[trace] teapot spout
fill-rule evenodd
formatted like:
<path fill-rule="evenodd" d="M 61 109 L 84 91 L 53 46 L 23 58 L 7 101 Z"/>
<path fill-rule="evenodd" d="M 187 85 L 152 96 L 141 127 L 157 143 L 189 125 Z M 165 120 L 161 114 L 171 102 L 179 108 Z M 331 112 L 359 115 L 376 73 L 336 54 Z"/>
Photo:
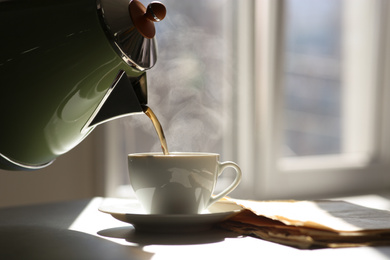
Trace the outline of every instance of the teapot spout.
<path fill-rule="evenodd" d="M 80 132 L 86 132 L 99 125 L 108 121 L 135 113 L 139 113 L 143 112 L 142 105 L 147 105 L 147 90 L 146 73 L 144 73 L 138 77 L 128 77 L 125 71 L 121 70 L 111 86 L 94 111 Z"/>

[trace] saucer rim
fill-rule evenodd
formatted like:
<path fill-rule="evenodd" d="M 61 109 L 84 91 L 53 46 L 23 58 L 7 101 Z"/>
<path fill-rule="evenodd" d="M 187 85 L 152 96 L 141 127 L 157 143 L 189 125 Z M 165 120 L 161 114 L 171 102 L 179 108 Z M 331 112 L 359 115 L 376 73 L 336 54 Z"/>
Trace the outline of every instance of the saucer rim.
<path fill-rule="evenodd" d="M 123 215 L 134 215 L 153 218 L 184 218 L 203 217 L 219 215 L 224 215 L 228 213 L 238 213 L 245 209 L 238 205 L 228 201 L 218 201 L 213 204 L 209 207 L 214 207 L 218 205 L 224 204 L 233 206 L 238 208 L 231 210 L 223 210 L 219 212 L 207 212 L 207 211 L 197 214 L 153 214 L 137 212 L 120 212 L 118 211 L 116 212 L 112 210 L 104 209 L 105 205 L 103 205 L 99 206 L 98 210 L 104 213 L 110 214 Z M 140 203 L 135 199 L 128 199 L 130 200 L 125 200 L 121 203 L 126 203 L 126 204 L 130 203 L 135 204 L 140 207 Z M 116 206 L 114 205 L 109 205 L 112 206 Z"/>
<path fill-rule="evenodd" d="M 109 214 L 116 219 L 123 222 L 133 225 L 136 230 L 159 233 L 173 233 L 194 232 L 205 231 L 211 229 L 216 224 L 226 220 L 240 213 L 244 209 L 240 206 L 227 201 L 217 201 L 211 206 L 216 206 L 225 204 L 226 205 L 234 206 L 237 209 L 228 209 L 217 212 L 207 212 L 199 214 L 171 214 L 167 215 L 161 214 L 131 213 L 115 212 L 103 209 L 104 207 L 99 207 L 99 211 Z M 126 202 L 140 203 L 137 201 L 129 201 Z"/>

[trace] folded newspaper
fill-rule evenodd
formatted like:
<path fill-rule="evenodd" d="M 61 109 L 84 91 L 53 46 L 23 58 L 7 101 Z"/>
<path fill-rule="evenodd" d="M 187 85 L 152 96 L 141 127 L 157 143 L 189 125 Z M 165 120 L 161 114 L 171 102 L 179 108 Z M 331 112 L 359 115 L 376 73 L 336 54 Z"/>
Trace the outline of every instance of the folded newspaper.
<path fill-rule="evenodd" d="M 220 227 L 242 234 L 257 237 L 266 240 L 302 249 L 327 248 L 390 245 L 390 211 L 369 208 L 343 201 L 335 200 L 303 201 L 261 201 L 239 200 L 227 198 L 228 200 L 243 207 L 245 209 L 239 214 L 222 223 Z"/>

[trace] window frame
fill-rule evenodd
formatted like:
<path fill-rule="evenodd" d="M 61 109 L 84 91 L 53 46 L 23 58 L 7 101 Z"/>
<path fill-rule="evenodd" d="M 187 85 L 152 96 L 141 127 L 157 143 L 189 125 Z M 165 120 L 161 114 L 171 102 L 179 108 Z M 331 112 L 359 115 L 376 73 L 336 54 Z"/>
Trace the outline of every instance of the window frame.
<path fill-rule="evenodd" d="M 245 74 L 238 77 L 251 77 L 252 81 L 247 79 L 246 85 L 240 84 L 240 92 L 245 93 L 254 90 L 255 95 L 237 98 L 238 115 L 245 114 L 255 120 L 245 119 L 239 120 L 237 132 L 237 161 L 243 169 L 244 175 L 244 180 L 237 193 L 240 197 L 260 199 L 291 198 L 313 198 L 376 191 L 389 188 L 390 180 L 390 149 L 386 144 L 389 140 L 389 120 L 386 116 L 390 100 L 389 89 L 390 77 L 386 72 L 390 67 L 390 60 L 389 49 L 385 48 L 390 39 L 384 28 L 390 24 L 385 14 L 390 13 L 390 5 L 385 1 L 376 1 L 375 14 L 381 12 L 377 27 L 378 31 L 374 32 L 378 37 L 373 46 L 377 51 L 373 66 L 376 71 L 371 81 L 375 86 L 373 93 L 375 101 L 372 111 L 374 117 L 369 118 L 373 127 L 368 135 L 371 140 L 368 154 L 357 154 L 349 153 L 338 155 L 286 158 L 279 158 L 282 136 L 281 132 L 283 120 L 282 105 L 283 79 L 282 74 L 283 54 L 283 12 L 285 5 L 285 1 L 262 0 L 264 1 L 248 1 L 239 8 L 247 8 L 246 15 L 252 15 L 252 28 L 253 36 L 242 36 L 237 37 L 242 42 L 237 44 L 237 51 L 241 56 L 248 57 L 251 50 L 256 54 L 247 60 L 237 59 L 238 67 L 244 67 L 241 62 L 246 62 L 253 65 L 253 75 Z M 254 136 L 244 132 L 250 129 Z M 250 47 L 252 37 L 254 45 Z M 249 26 L 244 23 L 238 26 Z M 351 142 L 357 140 L 356 135 Z M 251 85 L 254 81 L 255 89 Z"/>

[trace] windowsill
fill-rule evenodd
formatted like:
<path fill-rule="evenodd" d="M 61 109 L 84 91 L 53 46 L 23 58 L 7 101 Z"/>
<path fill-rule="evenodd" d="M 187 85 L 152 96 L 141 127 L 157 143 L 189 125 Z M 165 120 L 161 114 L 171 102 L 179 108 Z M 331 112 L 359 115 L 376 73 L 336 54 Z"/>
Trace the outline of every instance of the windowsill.
<path fill-rule="evenodd" d="M 368 154 L 340 154 L 336 155 L 311 156 L 295 157 L 291 157 L 283 158 L 279 160 L 279 168 L 283 171 L 287 172 L 306 171 L 310 171 L 334 169 L 341 169 L 360 168 L 368 166 L 372 161 L 372 157 Z"/>

